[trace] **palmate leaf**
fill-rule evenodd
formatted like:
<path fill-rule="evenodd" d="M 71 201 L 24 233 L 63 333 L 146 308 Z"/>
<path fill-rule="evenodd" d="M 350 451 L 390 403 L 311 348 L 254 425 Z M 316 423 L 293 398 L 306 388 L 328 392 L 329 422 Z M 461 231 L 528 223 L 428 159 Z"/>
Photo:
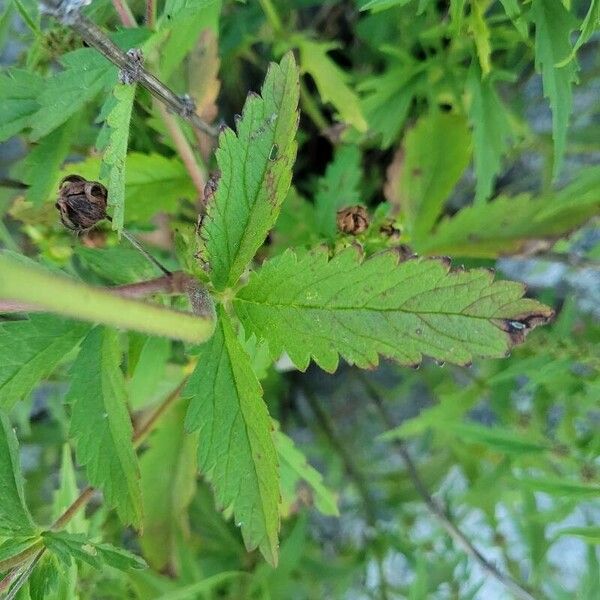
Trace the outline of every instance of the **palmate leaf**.
<path fill-rule="evenodd" d="M 503 196 L 487 204 L 465 207 L 454 216 L 443 220 L 432 235 L 416 241 L 414 248 L 420 253 L 434 255 L 445 254 L 474 257 L 491 258 L 520 251 L 529 241 L 544 238 L 556 238 L 569 232 L 586 222 L 591 216 L 600 213 L 600 168 L 593 167 L 580 171 L 573 182 L 560 191 L 546 197 L 534 198 L 527 194 L 522 194 L 512 198 Z"/>
<path fill-rule="evenodd" d="M 570 34 L 577 26 L 577 21 L 560 0 L 533 0 L 531 14 L 536 29 L 535 44 L 536 69 L 541 70 L 545 97 L 549 98 L 552 111 L 554 150 L 553 175 L 557 176 L 561 170 L 565 149 L 568 123 L 572 108 L 572 85 L 575 81 L 578 68 L 574 60 L 560 67 L 562 61 L 572 53 Z"/>
<path fill-rule="evenodd" d="M 216 158 L 222 176 L 214 197 L 207 207 L 207 214 L 201 229 L 201 235 L 205 241 L 206 257 L 211 267 L 211 278 L 217 288 L 222 289 L 235 283 L 264 240 L 276 220 L 290 185 L 297 145 L 294 140 L 298 122 L 297 108 L 299 95 L 298 72 L 292 53 L 288 53 L 279 64 L 271 64 L 261 91 L 261 97 L 251 94 L 246 101 L 241 119 L 237 123 L 237 134 L 228 129 L 221 133 Z"/>
<path fill-rule="evenodd" d="M 0 536 L 28 535 L 36 533 L 36 528 L 25 502 L 23 479 L 19 462 L 18 443 L 12 426 L 4 412 L 0 411 L 0 488 L 2 495 L 2 499 L 0 503 Z"/>
<path fill-rule="evenodd" d="M 258 547 L 267 561 L 273 565 L 277 564 L 279 517 L 279 486 L 277 456 L 271 432 L 273 427 L 263 400 L 261 387 L 252 369 L 250 359 L 241 345 L 226 312 L 219 305 L 218 312 L 219 319 L 216 331 L 211 340 L 202 346 L 197 367 L 183 395 L 190 400 L 185 427 L 189 431 L 199 430 L 198 467 L 214 488 L 217 505 L 220 509 L 232 509 L 235 521 L 240 527 L 247 549 Z"/>
<path fill-rule="evenodd" d="M 424 355 L 462 365 L 470 363 L 474 357 L 503 357 L 513 344 L 522 342 L 529 329 L 548 320 L 552 314 L 551 309 L 535 301 L 523 298 L 523 285 L 511 282 L 493 282 L 493 275 L 486 269 L 451 272 L 448 261 L 441 259 L 414 259 L 399 264 L 399 256 L 390 250 L 363 260 L 358 250 L 352 246 L 329 260 L 326 251 L 321 250 L 297 256 L 292 250 L 264 264 L 234 299 L 234 305 L 246 331 L 267 340 L 274 358 L 286 351 L 295 365 L 302 370 L 307 369 L 311 356 L 325 371 L 336 370 L 340 354 L 348 363 L 370 368 L 378 363 L 379 354 L 405 365 L 418 365 Z"/>
<path fill-rule="evenodd" d="M 0 323 L 0 405 L 7 409 L 11 408 L 16 402 L 28 396 L 38 383 L 52 373 L 62 360 L 75 349 L 90 329 L 89 325 L 47 315 L 32 314 L 28 319 Z"/>
<path fill-rule="evenodd" d="M 126 393 L 124 377 L 120 369 L 121 354 L 117 333 L 113 330 L 96 326 L 87 336 L 82 345 L 80 353 L 71 370 L 71 384 L 66 398 L 72 407 L 70 433 L 75 442 L 77 461 L 85 467 L 89 482 L 103 491 L 107 504 L 115 509 L 124 523 L 140 526 L 142 512 L 138 462 L 132 443 L 132 426 L 126 403 Z"/>
<path fill-rule="evenodd" d="M 107 182 L 108 196 L 108 205 L 113 208 L 112 219 L 112 228 L 120 232 L 123 227 L 125 207 L 125 170 L 130 124 L 136 87 L 137 86 L 119 83 L 113 89 L 114 102 L 107 116 L 105 126 L 107 132 L 102 165 L 100 175 Z"/>

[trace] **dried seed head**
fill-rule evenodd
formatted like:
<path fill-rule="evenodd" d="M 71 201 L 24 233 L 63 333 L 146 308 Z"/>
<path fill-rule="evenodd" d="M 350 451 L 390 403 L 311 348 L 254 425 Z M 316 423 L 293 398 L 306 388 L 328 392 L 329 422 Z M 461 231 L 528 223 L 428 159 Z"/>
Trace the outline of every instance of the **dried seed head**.
<path fill-rule="evenodd" d="M 68 175 L 61 182 L 59 188 L 59 196 L 55 205 L 60 213 L 61 221 L 65 227 L 77 232 L 87 231 L 93 227 L 100 221 L 106 218 L 107 196 L 107 190 L 101 183 L 94 181 L 89 181 L 79 175 Z"/>
<path fill-rule="evenodd" d="M 355 235 L 362 233 L 369 227 L 369 217 L 365 208 L 359 205 L 355 206 L 347 207 L 342 209 L 337 212 L 337 227 L 340 232 Z"/>
<path fill-rule="evenodd" d="M 207 181 L 204 188 L 204 205 L 207 206 L 214 196 L 217 190 L 219 181 L 221 176 L 220 171 L 214 171 L 211 175 Z"/>
<path fill-rule="evenodd" d="M 380 233 L 385 236 L 393 240 L 398 240 L 401 235 L 401 230 L 395 225 L 394 221 L 390 220 L 381 225 L 380 229 Z"/>

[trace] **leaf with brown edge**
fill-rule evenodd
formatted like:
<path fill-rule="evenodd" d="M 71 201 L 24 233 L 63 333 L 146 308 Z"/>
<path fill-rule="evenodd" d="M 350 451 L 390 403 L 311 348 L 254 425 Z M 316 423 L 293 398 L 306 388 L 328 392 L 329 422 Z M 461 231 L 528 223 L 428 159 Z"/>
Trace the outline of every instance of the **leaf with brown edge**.
<path fill-rule="evenodd" d="M 401 262 L 401 257 L 391 250 L 365 258 L 352 246 L 331 258 L 322 250 L 299 254 L 289 251 L 267 262 L 251 276 L 249 282 L 234 299 L 234 307 L 248 335 L 253 334 L 268 341 L 271 355 L 276 358 L 286 351 L 298 369 L 305 370 L 312 358 L 323 370 L 332 372 L 337 368 L 340 356 L 349 363 L 365 368 L 377 365 L 380 355 L 405 365 L 417 366 L 424 356 L 461 365 L 469 364 L 474 357 L 497 358 L 505 356 L 513 345 L 522 341 L 530 330 L 550 319 L 554 311 L 535 300 L 524 298 L 524 286 L 520 283 L 494 280 L 493 273 L 486 269 L 451 270 L 449 259 L 415 258 Z"/>

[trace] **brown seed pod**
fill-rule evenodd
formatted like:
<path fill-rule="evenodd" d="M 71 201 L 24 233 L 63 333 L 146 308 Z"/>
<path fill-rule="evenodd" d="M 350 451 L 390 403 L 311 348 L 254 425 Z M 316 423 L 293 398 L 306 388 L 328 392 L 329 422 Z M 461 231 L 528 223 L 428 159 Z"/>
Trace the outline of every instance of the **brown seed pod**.
<path fill-rule="evenodd" d="M 93 227 L 100 221 L 107 218 L 106 210 L 108 192 L 104 185 L 95 181 L 89 181 L 78 175 L 67 175 L 60 183 L 58 200 L 55 205 L 60 213 L 61 221 L 65 227 L 77 232 L 87 231 Z"/>
<path fill-rule="evenodd" d="M 365 208 L 359 205 L 348 207 L 342 209 L 337 212 L 337 227 L 340 232 L 355 235 L 362 233 L 369 227 L 369 217 Z"/>

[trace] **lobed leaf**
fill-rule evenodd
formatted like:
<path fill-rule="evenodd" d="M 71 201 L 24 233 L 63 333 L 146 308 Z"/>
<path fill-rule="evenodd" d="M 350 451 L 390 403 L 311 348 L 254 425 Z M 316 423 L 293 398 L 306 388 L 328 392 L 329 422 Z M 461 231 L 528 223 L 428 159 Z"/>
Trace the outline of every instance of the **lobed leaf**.
<path fill-rule="evenodd" d="M 113 330 L 96 327 L 88 335 L 82 344 L 81 351 L 71 370 L 71 382 L 67 398 L 72 407 L 70 434 L 74 440 L 78 462 L 85 467 L 88 479 L 92 485 L 100 488 L 103 492 L 108 505 L 115 508 L 124 524 L 142 525 L 142 513 L 139 468 L 132 442 L 133 429 L 128 411 L 124 377 L 120 369 L 121 353 L 117 334 Z"/>
<path fill-rule="evenodd" d="M 264 241 L 268 232 L 275 222 L 290 185 L 297 145 L 294 139 L 298 122 L 297 108 L 299 95 L 298 72 L 292 54 L 288 53 L 279 64 L 271 64 L 261 91 L 262 97 L 250 95 L 246 101 L 241 119 L 237 123 L 237 134 L 228 128 L 221 133 L 216 155 L 221 177 L 215 196 L 207 206 L 207 213 L 200 234 L 205 240 L 206 257 L 210 265 L 212 281 L 219 290 L 235 284 L 247 265 Z"/>
<path fill-rule="evenodd" d="M 600 169 L 592 167 L 580 171 L 572 184 L 549 196 L 534 199 L 528 194 L 522 194 L 513 198 L 502 196 L 487 204 L 474 205 L 464 208 L 454 216 L 443 220 L 432 235 L 415 241 L 414 248 L 424 254 L 446 254 L 464 256 L 494 258 L 501 255 L 519 252 L 529 241 L 544 238 L 554 239 L 571 231 L 584 223 L 592 216 L 600 213 Z"/>
<path fill-rule="evenodd" d="M 19 69 L 10 69 L 0 75 L 0 141 L 4 141 L 26 128 L 32 127 L 32 119 L 39 107 L 37 96 L 43 88 L 44 82 L 43 78 L 34 73 Z"/>
<path fill-rule="evenodd" d="M 578 68 L 574 60 L 564 65 L 559 65 L 572 51 L 570 40 L 571 31 L 577 27 L 577 21 L 560 0 L 532 0 L 531 18 L 535 24 L 535 53 L 536 69 L 541 70 L 544 94 L 549 99 L 552 111 L 554 150 L 553 176 L 557 177 L 561 170 L 564 156 L 569 118 L 572 111 L 572 84 L 576 81 Z"/>
<path fill-rule="evenodd" d="M 363 260 L 357 250 L 351 247 L 331 258 L 322 250 L 300 255 L 290 251 L 265 263 L 250 279 L 234 299 L 234 305 L 247 333 L 267 340 L 274 358 L 286 351 L 298 369 L 305 370 L 311 358 L 326 371 L 335 371 L 340 354 L 348 363 L 370 368 L 378 363 L 379 354 L 405 365 L 418 365 L 424 355 L 462 365 L 470 363 L 474 357 L 504 357 L 512 345 L 522 342 L 526 333 L 538 324 L 547 322 L 552 315 L 551 309 L 535 301 L 523 298 L 523 286 L 513 282 L 493 282 L 493 276 L 488 270 L 450 271 L 449 262 L 443 259 L 414 259 L 399 264 L 399 256 L 391 250 Z"/>
<path fill-rule="evenodd" d="M 199 430 L 198 464 L 201 472 L 213 486 L 218 508 L 232 510 L 236 524 L 240 526 L 246 547 L 250 550 L 258 547 L 267 561 L 273 565 L 277 564 L 279 517 L 279 486 L 277 456 L 271 433 L 272 425 L 262 397 L 262 389 L 254 373 L 248 356 L 241 345 L 223 308 L 218 306 L 219 321 L 213 339 L 202 346 L 197 366 L 183 395 L 190 400 L 185 427 L 189 431 Z"/>
<path fill-rule="evenodd" d="M 36 533 L 36 527 L 26 505 L 24 490 L 24 482 L 19 462 L 18 445 L 17 439 L 11 424 L 4 412 L 0 411 L 0 490 L 2 490 L 2 502 L 0 502 L 0 536 L 26 536 Z"/>
<path fill-rule="evenodd" d="M 136 89 L 136 85 L 118 83 L 113 90 L 114 102 L 107 116 L 105 126 L 108 130 L 101 171 L 101 177 L 107 181 L 108 197 L 108 206 L 113 208 L 112 219 L 112 228 L 120 233 L 123 227 L 125 208 L 125 168 L 131 118 Z"/>
<path fill-rule="evenodd" d="M 28 319 L 0 322 L 0 405 L 8 410 L 18 401 L 28 396 L 42 380 L 49 376 L 64 359 L 70 353 L 77 347 L 90 328 L 88 325 L 48 315 L 39 315 L 31 314 Z"/>

